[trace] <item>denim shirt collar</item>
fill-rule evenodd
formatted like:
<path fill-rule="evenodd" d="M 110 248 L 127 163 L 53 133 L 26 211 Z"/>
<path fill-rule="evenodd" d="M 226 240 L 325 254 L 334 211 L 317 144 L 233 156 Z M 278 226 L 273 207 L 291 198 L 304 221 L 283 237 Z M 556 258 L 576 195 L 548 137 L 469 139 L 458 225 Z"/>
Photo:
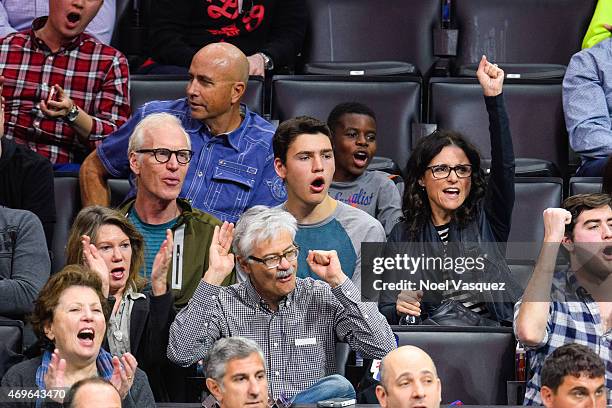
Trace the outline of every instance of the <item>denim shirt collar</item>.
<path fill-rule="evenodd" d="M 241 151 L 240 147 L 240 143 L 242 136 L 245 132 L 250 126 L 251 122 L 251 113 L 246 105 L 241 103 L 240 106 L 240 114 L 242 119 L 239 127 L 227 133 L 221 133 L 216 135 L 212 135 L 210 129 L 206 123 L 200 122 L 200 126 L 204 128 L 207 134 L 211 137 L 217 137 L 226 136 L 230 146 L 239 153 Z"/>

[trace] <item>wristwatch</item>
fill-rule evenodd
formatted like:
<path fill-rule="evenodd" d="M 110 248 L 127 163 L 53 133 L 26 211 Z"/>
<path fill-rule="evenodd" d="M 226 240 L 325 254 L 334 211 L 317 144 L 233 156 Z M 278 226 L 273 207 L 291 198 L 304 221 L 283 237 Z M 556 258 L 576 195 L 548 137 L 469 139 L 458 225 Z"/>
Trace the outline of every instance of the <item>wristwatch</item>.
<path fill-rule="evenodd" d="M 75 104 L 73 104 L 71 108 L 66 115 L 65 114 L 64 120 L 71 124 L 75 121 L 78 116 L 79 112 L 79 107 Z"/>
<path fill-rule="evenodd" d="M 262 57 L 264 61 L 264 66 L 265 70 L 269 71 L 273 69 L 274 68 L 274 64 L 272 60 L 269 56 L 262 52 L 259 52 L 259 53 Z"/>

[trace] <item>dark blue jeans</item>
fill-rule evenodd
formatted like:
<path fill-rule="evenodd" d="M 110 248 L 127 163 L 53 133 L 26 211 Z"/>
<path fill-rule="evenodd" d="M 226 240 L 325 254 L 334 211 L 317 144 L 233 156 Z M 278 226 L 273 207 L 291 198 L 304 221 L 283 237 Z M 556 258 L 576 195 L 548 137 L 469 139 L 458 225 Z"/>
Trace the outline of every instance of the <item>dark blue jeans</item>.
<path fill-rule="evenodd" d="M 604 170 L 606 164 L 609 158 L 593 159 L 584 158 L 581 165 L 576 172 L 576 176 L 583 177 L 602 177 Z"/>
<path fill-rule="evenodd" d="M 355 398 L 356 394 L 352 385 L 345 377 L 335 374 L 323 378 L 318 381 L 311 387 L 297 394 L 292 401 L 293 404 L 314 404 L 322 400 L 326 400 L 334 398 Z"/>

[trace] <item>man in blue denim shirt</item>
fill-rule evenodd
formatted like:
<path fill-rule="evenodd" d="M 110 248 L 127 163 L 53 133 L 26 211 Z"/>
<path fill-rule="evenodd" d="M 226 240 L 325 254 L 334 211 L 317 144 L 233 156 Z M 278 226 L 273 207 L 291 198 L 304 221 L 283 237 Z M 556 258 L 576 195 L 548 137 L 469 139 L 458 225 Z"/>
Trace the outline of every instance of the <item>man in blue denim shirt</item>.
<path fill-rule="evenodd" d="M 218 43 L 205 46 L 194 56 L 189 72 L 190 78 L 187 88 L 187 98 L 171 101 L 153 101 L 142 106 L 125 125 L 107 137 L 97 150 L 88 156 L 81 168 L 80 174 L 82 202 L 84 206 L 95 204 L 108 205 L 109 199 L 106 181 L 107 177 L 127 178 L 129 174 L 127 151 L 129 136 L 142 118 L 152 113 L 167 112 L 178 117 L 191 138 L 194 154 L 180 196 L 189 200 L 192 206 L 229 222 L 236 222 L 243 210 L 259 204 L 273 206 L 281 203 L 287 198 L 283 183 L 273 169 L 272 137 L 275 127 L 240 103 L 248 80 L 248 61 L 243 53 L 236 47 L 227 43 Z"/>
<path fill-rule="evenodd" d="M 563 106 L 570 143 L 575 152 L 580 154 L 582 161 L 581 165 L 576 174 L 578 176 L 602 176 L 604 167 L 612 150 L 612 81 L 609 76 L 612 65 L 612 39 L 606 39 L 594 46 L 580 51 L 573 56 L 568 66 L 563 82 Z"/>

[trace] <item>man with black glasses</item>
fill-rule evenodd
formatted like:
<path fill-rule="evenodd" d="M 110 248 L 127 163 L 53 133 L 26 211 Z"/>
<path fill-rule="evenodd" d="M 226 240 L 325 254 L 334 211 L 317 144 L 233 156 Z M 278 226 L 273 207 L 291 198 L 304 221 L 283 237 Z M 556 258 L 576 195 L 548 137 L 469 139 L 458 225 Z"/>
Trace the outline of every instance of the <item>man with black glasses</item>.
<path fill-rule="evenodd" d="M 211 215 L 192 208 L 186 200 L 178 198 L 193 154 L 189 137 L 181 125 L 180 120 L 173 115 L 166 113 L 156 113 L 147 116 L 137 125 L 129 140 L 128 153 L 130 168 L 136 178 L 137 193 L 135 198 L 125 203 L 121 209 L 145 238 L 145 260 L 142 275 L 150 279 L 151 270 L 157 251 L 166 237 L 166 229 L 172 230 L 174 235 L 173 262 L 168 284 L 173 291 L 176 306 L 180 308 L 187 304 L 208 266 L 208 250 L 212 239 L 215 226 L 221 225 L 220 221 Z M 234 277 L 230 275 L 225 283 L 229 284 Z"/>

